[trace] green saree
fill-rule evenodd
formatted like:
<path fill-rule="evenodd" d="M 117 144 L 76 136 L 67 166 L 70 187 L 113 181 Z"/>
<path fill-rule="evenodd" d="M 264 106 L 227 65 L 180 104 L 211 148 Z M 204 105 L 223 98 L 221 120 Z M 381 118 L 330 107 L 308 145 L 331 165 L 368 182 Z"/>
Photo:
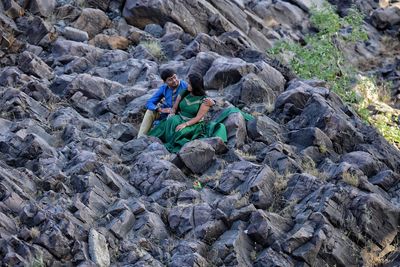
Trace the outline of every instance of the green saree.
<path fill-rule="evenodd" d="M 179 131 L 175 131 L 175 129 L 178 125 L 190 120 L 196 116 L 205 96 L 194 96 L 189 94 L 182 99 L 179 105 L 180 113 L 162 121 L 149 132 L 149 135 L 157 137 L 162 141 L 167 149 L 168 150 L 173 153 L 177 153 L 185 143 L 199 138 L 216 137 L 220 137 L 225 143 L 227 140 L 227 132 L 225 126 L 221 123 L 231 114 L 237 112 L 242 112 L 236 108 L 228 108 L 221 113 L 218 118 L 208 123 L 201 121 L 193 125 L 185 127 Z M 251 115 L 245 114 L 246 120 L 251 119 Z"/>

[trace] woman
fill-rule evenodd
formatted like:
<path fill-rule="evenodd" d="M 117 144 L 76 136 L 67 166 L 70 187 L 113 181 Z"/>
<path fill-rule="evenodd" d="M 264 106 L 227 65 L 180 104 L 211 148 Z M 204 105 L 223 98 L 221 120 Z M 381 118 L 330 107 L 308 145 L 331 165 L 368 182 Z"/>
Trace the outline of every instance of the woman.
<path fill-rule="evenodd" d="M 221 123 L 213 124 L 211 128 L 204 123 L 203 119 L 209 109 L 209 106 L 202 102 L 207 97 L 204 89 L 202 76 L 198 74 L 189 74 L 189 85 L 187 91 L 183 92 L 181 96 L 181 100 L 179 104 L 179 113 L 161 122 L 149 132 L 149 136 L 154 136 L 159 138 L 164 142 L 167 149 L 171 152 L 177 153 L 184 144 L 192 140 L 204 137 L 219 136 L 225 143 L 227 140 L 227 135 L 225 126 Z"/>

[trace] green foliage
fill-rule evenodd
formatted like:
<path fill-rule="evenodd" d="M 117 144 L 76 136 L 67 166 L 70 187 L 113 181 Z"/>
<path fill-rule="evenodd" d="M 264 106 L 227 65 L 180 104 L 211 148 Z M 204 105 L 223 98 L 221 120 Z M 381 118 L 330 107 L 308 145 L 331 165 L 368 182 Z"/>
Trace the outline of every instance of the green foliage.
<path fill-rule="evenodd" d="M 385 104 L 390 97 L 389 91 L 390 83 L 384 82 L 378 82 L 374 77 L 362 77 L 361 75 L 358 79 L 357 85 L 353 88 L 360 95 L 362 100 L 355 106 L 357 112 L 364 121 L 372 125 L 390 142 L 398 146 L 400 145 L 400 129 L 398 124 L 392 120 L 392 117 L 397 118 L 400 114 L 389 106 Z M 373 106 L 373 111 L 368 108 Z"/>
<path fill-rule="evenodd" d="M 351 87 L 355 80 L 356 70 L 347 62 L 340 45 L 352 42 L 366 40 L 367 36 L 365 32 L 362 28 L 363 16 L 357 9 L 351 9 L 348 16 L 344 18 L 340 18 L 331 5 L 326 4 L 322 9 L 311 9 L 311 24 L 317 29 L 317 33 L 306 35 L 305 40 L 306 46 L 293 42 L 279 42 L 273 49 L 268 52 L 272 55 L 283 58 L 289 56 L 289 63 L 295 72 L 301 77 L 307 79 L 317 78 L 328 82 L 329 87 L 346 101 L 352 103 L 357 102 L 357 98 Z"/>
<path fill-rule="evenodd" d="M 389 142 L 394 143 L 398 145 L 400 145 L 400 130 L 398 125 L 393 125 L 391 118 L 390 118 L 386 115 L 380 115 L 376 117 L 373 124 L 377 129 Z"/>
<path fill-rule="evenodd" d="M 372 124 L 388 141 L 400 146 L 400 130 L 399 125 L 393 123 L 391 118 L 399 115 L 387 108 L 381 101 L 388 103 L 390 100 L 390 92 L 391 84 L 379 82 L 376 79 L 357 76 L 357 72 L 355 68 L 348 63 L 343 52 L 343 46 L 351 44 L 355 42 L 367 40 L 368 36 L 362 26 L 364 15 L 354 7 L 350 9 L 347 16 L 343 18 L 339 17 L 332 6 L 327 3 L 320 9 L 312 8 L 310 20 L 312 26 L 316 29 L 316 33 L 307 35 L 304 39 L 305 45 L 298 43 L 285 41 L 277 43 L 275 47 L 268 52 L 271 56 L 276 57 L 289 64 L 298 76 L 305 79 L 312 79 L 316 78 L 326 81 L 330 89 L 336 93 L 346 102 L 353 104 L 360 117 L 366 122 Z M 377 115 L 373 114 L 369 109 L 371 105 L 375 106 L 379 105 L 383 106 L 383 110 Z"/>

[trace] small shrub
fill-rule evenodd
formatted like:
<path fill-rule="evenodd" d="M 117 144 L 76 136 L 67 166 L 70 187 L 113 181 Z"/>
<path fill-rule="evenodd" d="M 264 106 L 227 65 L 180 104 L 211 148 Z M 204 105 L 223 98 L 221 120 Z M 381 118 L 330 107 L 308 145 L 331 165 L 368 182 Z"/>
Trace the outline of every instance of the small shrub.
<path fill-rule="evenodd" d="M 349 172 L 346 172 L 342 174 L 342 180 L 346 183 L 355 187 L 358 187 L 359 183 L 359 178 L 355 175 Z"/>
<path fill-rule="evenodd" d="M 162 49 L 159 41 L 155 40 L 146 40 L 140 42 L 140 45 L 144 46 L 149 52 L 152 56 L 153 55 L 156 59 L 160 60 L 164 60 L 166 57 Z"/>
<path fill-rule="evenodd" d="M 30 230 L 30 234 L 33 240 L 34 239 L 35 239 L 39 237 L 40 235 L 40 231 L 38 227 L 32 227 Z"/>
<path fill-rule="evenodd" d="M 46 266 L 43 260 L 43 256 L 41 255 L 37 256 L 36 256 L 32 261 L 30 265 L 30 267 L 42 267 Z"/>
<path fill-rule="evenodd" d="M 238 156 L 245 160 L 250 161 L 254 161 L 252 162 L 256 161 L 256 155 L 251 154 L 247 152 L 241 151 L 243 150 L 236 149 L 235 152 Z"/>

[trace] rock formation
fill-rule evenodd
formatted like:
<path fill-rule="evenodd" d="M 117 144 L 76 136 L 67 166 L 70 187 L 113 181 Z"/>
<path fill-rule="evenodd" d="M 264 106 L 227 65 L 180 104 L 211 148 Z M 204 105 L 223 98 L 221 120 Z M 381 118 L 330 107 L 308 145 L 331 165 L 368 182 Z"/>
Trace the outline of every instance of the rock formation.
<path fill-rule="evenodd" d="M 154 0 L 150 1 L 126 0 L 83 1 L 79 0 L 4 0 L 0 6 L 0 261 L 5 266 L 308 266 L 372 266 L 379 263 L 395 266 L 399 265 L 398 238 L 400 215 L 400 151 L 391 145 L 320 81 L 300 80 L 285 66 L 269 58 L 264 52 L 280 39 L 301 40 L 309 29 L 308 12 L 313 5 L 322 5 L 322 0 L 297 1 L 241 0 Z M 191 71 L 203 74 L 208 94 L 217 101 L 209 115 L 212 120 L 223 108 L 233 105 L 255 115 L 255 119 L 246 123 L 242 116 L 234 113 L 225 122 L 230 137 L 226 145 L 218 137 L 188 142 L 177 155 L 169 153 L 157 138 L 136 138 L 146 101 L 162 82 L 158 73 L 168 67 L 174 68 L 183 80 Z M 359 5 L 367 16 L 365 27 L 369 28 L 370 40 L 348 49 L 360 66 L 368 61 L 372 71 L 394 81 L 393 97 L 399 96 L 399 42 L 391 43 L 392 51 L 381 38 L 397 38 L 400 22 L 399 5 L 388 1 L 356 1 L 331 1 L 343 15 L 351 4 Z"/>

